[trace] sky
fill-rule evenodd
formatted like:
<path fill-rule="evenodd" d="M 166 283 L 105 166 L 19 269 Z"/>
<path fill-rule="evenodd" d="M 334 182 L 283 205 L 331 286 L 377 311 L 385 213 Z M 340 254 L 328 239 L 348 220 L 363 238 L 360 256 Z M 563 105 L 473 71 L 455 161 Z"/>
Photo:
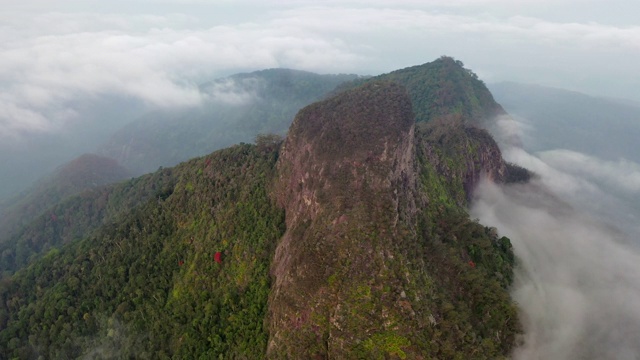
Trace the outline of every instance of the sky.
<path fill-rule="evenodd" d="M 364 0 L 326 1 L 284 0 L 280 1 L 218 0 L 55 0 L 1 0 L 0 24 L 0 141 L 15 142 L 29 135 L 61 132 L 91 117 L 78 104 L 90 104 L 104 97 L 117 97 L 151 107 L 191 106 L 202 101 L 195 86 L 204 81 L 238 72 L 277 67 L 285 67 L 324 73 L 351 73 L 373 75 L 431 61 L 442 55 L 448 55 L 462 61 L 486 82 L 509 81 L 529 82 L 581 91 L 591 94 L 639 100 L 640 70 L 636 61 L 640 56 L 640 27 L 635 16 L 640 9 L 635 0 L 617 0 L 605 2 L 594 0 Z"/>

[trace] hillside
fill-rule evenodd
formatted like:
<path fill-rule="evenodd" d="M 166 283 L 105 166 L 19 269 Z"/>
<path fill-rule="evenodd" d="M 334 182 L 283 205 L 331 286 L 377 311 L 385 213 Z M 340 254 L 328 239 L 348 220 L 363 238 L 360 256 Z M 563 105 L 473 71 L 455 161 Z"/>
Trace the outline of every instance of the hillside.
<path fill-rule="evenodd" d="M 263 327 L 269 284 L 269 265 L 273 249 L 282 232 L 282 212 L 267 197 L 268 181 L 273 178 L 276 151 L 242 144 L 204 158 L 196 159 L 172 169 L 170 176 L 175 182 L 162 196 L 151 199 L 116 222 L 102 227 L 94 234 L 57 249 L 50 250 L 48 254 L 1 285 L 2 308 L 0 314 L 0 353 L 23 358 L 73 358 L 84 355 L 90 358 L 127 357 L 160 359 L 168 357 L 193 358 L 196 354 L 207 357 L 218 356 L 259 358 L 266 345 L 267 333 Z M 215 261 L 215 252 L 222 252 L 222 264 Z"/>
<path fill-rule="evenodd" d="M 489 133 L 472 126 L 476 113 L 492 113 L 492 109 L 449 111 L 446 101 L 431 109 L 437 116 L 417 124 L 412 93 L 400 83 L 379 80 L 352 87 L 299 110 L 283 144 L 274 136 L 260 136 L 256 145 L 241 144 L 129 181 L 84 193 L 53 206 L 55 217 L 41 217 L 25 228 L 21 242 L 28 249 L 34 243 L 45 244 L 23 264 L 15 274 L 0 282 L 0 354 L 21 358 L 256 358 L 504 358 L 511 352 L 520 329 L 516 308 L 508 294 L 515 261 L 509 239 L 470 219 L 464 208 L 482 175 L 501 183 L 509 179 L 509 170 Z"/>
<path fill-rule="evenodd" d="M 112 159 L 92 154 L 85 154 L 61 166 L 50 175 L 42 179 L 32 187 L 26 190 L 20 195 L 6 202 L 0 212 L 0 243 L 2 243 L 51 207 L 68 197 L 92 189 L 96 189 L 103 185 L 123 180 L 131 176 L 129 172 Z"/>
<path fill-rule="evenodd" d="M 6 212 L 10 215 L 4 219 L 4 224 L 13 225 L 14 229 L 7 226 L 0 245 L 0 278 L 8 276 L 57 247 L 86 237 L 93 231 L 101 226 L 125 219 L 130 211 L 153 198 L 162 197 L 173 187 L 176 180 L 171 175 L 171 169 L 164 169 L 155 173 L 116 184 L 89 188 L 64 198 L 56 203 L 51 204 L 47 201 L 58 194 L 55 190 L 51 196 L 45 192 L 43 197 L 27 197 L 23 200 L 26 208 L 16 207 L 15 212 Z M 19 215 L 24 217 L 14 219 L 10 218 Z M 25 225 L 17 226 L 21 220 Z M 42 200 L 40 204 L 36 200 Z"/>
<path fill-rule="evenodd" d="M 356 75 L 321 75 L 303 71 L 284 69 L 269 69 L 248 73 L 238 74 L 201 85 L 200 90 L 205 100 L 200 107 L 168 111 L 160 111 L 148 114 L 126 126 L 114 134 L 109 141 L 101 146 L 100 153 L 118 160 L 122 164 L 136 174 L 142 174 L 156 170 L 160 166 L 172 166 L 182 161 L 242 142 L 251 142 L 257 134 L 264 133 L 284 134 L 298 110 L 322 97 L 343 82 L 354 79 Z"/>

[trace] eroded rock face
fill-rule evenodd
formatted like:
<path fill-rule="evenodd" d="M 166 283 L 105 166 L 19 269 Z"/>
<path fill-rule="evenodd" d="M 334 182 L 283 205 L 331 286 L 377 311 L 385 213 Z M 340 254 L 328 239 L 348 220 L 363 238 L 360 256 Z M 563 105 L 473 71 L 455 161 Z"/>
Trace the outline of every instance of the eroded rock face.
<path fill-rule="evenodd" d="M 267 352 L 269 358 L 359 358 L 402 357 L 467 358 L 482 351 L 489 357 L 506 354 L 510 350 L 518 325 L 517 315 L 501 280 L 511 276 L 511 264 L 500 259 L 509 259 L 509 243 L 503 246 L 480 225 L 469 220 L 463 209 L 474 187 L 483 175 L 500 182 L 505 170 L 499 150 L 488 134 L 467 124 L 456 114 L 424 129 L 417 129 L 410 98 L 403 86 L 389 82 L 373 82 L 344 92 L 330 99 L 310 105 L 299 112 L 281 149 L 274 191 L 277 202 L 285 209 L 287 228 L 276 249 L 271 269 L 273 282 L 269 299 L 269 340 Z"/>
<path fill-rule="evenodd" d="M 393 256 L 391 243 L 398 230 L 400 218 L 415 210 L 411 194 L 415 189 L 414 120 L 410 100 L 404 88 L 387 82 L 370 84 L 305 108 L 298 114 L 285 141 L 279 162 L 278 202 L 286 209 L 287 231 L 277 247 L 272 270 L 275 280 L 270 301 L 271 323 L 271 338 L 268 351 L 271 355 L 294 354 L 346 356 L 350 347 L 367 338 L 367 331 L 388 321 L 391 315 L 384 312 L 396 312 L 381 303 L 395 303 L 392 294 L 387 294 L 388 299 L 381 299 L 379 308 L 367 311 L 367 319 L 354 326 L 352 314 L 364 311 L 360 307 L 372 295 L 372 287 L 382 288 L 383 278 L 390 275 L 386 259 Z"/>

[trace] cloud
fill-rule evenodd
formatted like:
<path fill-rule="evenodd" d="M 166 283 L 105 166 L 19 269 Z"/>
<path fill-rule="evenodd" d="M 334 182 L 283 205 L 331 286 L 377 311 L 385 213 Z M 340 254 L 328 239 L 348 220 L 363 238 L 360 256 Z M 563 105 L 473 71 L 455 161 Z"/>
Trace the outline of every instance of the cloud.
<path fill-rule="evenodd" d="M 531 154 L 507 141 L 502 141 L 501 146 L 505 159 L 531 169 L 540 176 L 529 184 L 500 187 L 485 181 L 477 189 L 470 213 L 485 225 L 494 226 L 511 239 L 519 261 L 511 294 L 521 310 L 525 332 L 524 343 L 514 354 L 515 360 L 545 359 L 635 359 L 640 351 L 636 338 L 640 332 L 640 261 L 640 195 L 637 183 L 640 166 L 630 161 L 607 161 L 573 151 L 558 149 Z M 536 126 L 522 126 L 520 120 L 504 117 L 495 122 L 496 126 L 493 130 L 498 139 L 509 138 L 505 133 L 526 137 Z"/>
<path fill-rule="evenodd" d="M 18 136 L 23 131 L 54 131 L 66 125 L 63 108 L 73 114 L 78 111 L 71 103 L 117 94 L 154 106 L 193 106 L 204 100 L 197 90 L 197 85 L 216 76 L 241 71 L 275 67 L 287 67 L 324 73 L 336 72 L 378 73 L 433 60 L 444 53 L 459 57 L 472 68 L 490 79 L 500 78 L 503 71 L 519 71 L 516 80 L 522 80 L 522 74 L 552 81 L 570 76 L 584 78 L 584 72 L 589 70 L 587 55 L 593 58 L 592 63 L 609 63 L 604 75 L 589 77 L 605 90 L 612 73 L 637 71 L 632 54 L 640 54 L 640 26 L 625 27 L 586 22 L 556 22 L 528 16 L 481 13 L 470 15 L 462 11 L 441 9 L 442 1 L 430 1 L 425 5 L 418 1 L 329 2 L 322 6 L 306 1 L 256 3 L 244 0 L 237 8 L 254 15 L 208 22 L 206 14 L 136 13 L 49 12 L 45 13 L 12 11 L 10 6 L 0 13 L 0 90 L 5 95 L 0 112 L 0 136 Z M 212 12 L 228 2 L 206 2 Z M 632 88 L 634 76 L 626 76 Z M 460 3 L 476 3 L 476 0 L 465 0 Z M 557 76 L 558 71 L 565 71 L 565 75 Z"/>
<path fill-rule="evenodd" d="M 525 329 L 525 343 L 515 353 L 515 359 L 633 359 L 640 351 L 636 336 L 640 331 L 640 272 L 640 253 L 636 244 L 628 246 L 624 235 L 596 219 L 563 204 L 546 191 L 543 184 L 509 186 L 503 189 L 487 182 L 480 185 L 471 213 L 484 224 L 494 226 L 511 239 L 519 261 L 512 293 L 522 312 Z"/>
<path fill-rule="evenodd" d="M 257 78 L 251 78 L 237 79 L 225 78 L 227 79 L 217 80 L 201 87 L 202 90 L 206 95 L 210 101 L 215 102 L 239 106 L 248 104 L 257 99 L 259 89 L 264 86 L 264 80 Z"/>
<path fill-rule="evenodd" d="M 534 124 L 529 124 L 523 119 L 515 119 L 506 115 L 493 121 L 490 130 L 500 145 L 504 159 L 509 162 L 515 163 L 528 169 L 540 176 L 539 181 L 543 186 L 553 192 L 560 199 L 631 234 L 640 234 L 640 187 L 638 182 L 640 178 L 640 165 L 630 161 L 622 159 L 616 162 L 604 160 L 573 151 L 561 149 L 550 150 L 534 154 L 530 154 L 521 147 L 520 139 L 529 139 L 535 128 Z"/>
<path fill-rule="evenodd" d="M 65 120 L 57 109 L 70 103 L 113 94 L 133 98 L 153 106 L 168 107 L 198 105 L 203 99 L 197 88 L 197 83 L 210 79 L 215 73 L 230 69 L 253 69 L 269 67 L 291 67 L 317 71 L 337 69 L 336 63 L 343 67 L 358 61 L 358 56 L 350 53 L 343 42 L 338 40 L 315 37 L 303 32 L 287 32 L 274 27 L 264 28 L 255 24 L 244 24 L 233 27 L 217 26 L 206 29 L 176 29 L 168 27 L 154 27 L 171 21 L 160 17 L 124 17 L 106 16 L 98 21 L 98 16 L 59 14 L 46 14 L 33 20 L 34 24 L 63 24 L 46 27 L 52 34 L 39 33 L 36 29 L 28 27 L 14 31 L 13 36 L 21 35 L 25 38 L 0 44 L 0 88 L 4 94 L 12 94 L 0 100 L 0 136 L 18 136 L 21 131 L 50 131 L 64 125 Z M 134 30 L 146 22 L 148 28 L 142 31 Z M 3 32 L 4 39 L 11 36 Z"/>

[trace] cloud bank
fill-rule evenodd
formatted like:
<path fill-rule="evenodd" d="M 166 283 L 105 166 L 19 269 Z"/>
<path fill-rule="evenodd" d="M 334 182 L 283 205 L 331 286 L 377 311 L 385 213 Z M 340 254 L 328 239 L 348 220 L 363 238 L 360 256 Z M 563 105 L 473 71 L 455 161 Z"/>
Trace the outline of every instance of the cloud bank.
<path fill-rule="evenodd" d="M 466 0 L 456 2 L 387 1 L 334 3 L 318 6 L 308 1 L 266 2 L 242 1 L 227 20 L 207 21 L 207 14 L 189 14 L 190 6 L 180 1 L 161 1 L 157 6 L 171 4 L 183 6 L 184 13 L 158 13 L 148 0 L 148 13 L 132 11 L 113 13 L 83 12 L 26 12 L 16 5 L 1 12 L 0 44 L 0 138 L 18 137 L 25 133 L 55 131 L 84 117 L 72 103 L 115 94 L 152 106 L 169 107 L 198 105 L 203 99 L 196 86 L 217 76 L 234 72 L 275 67 L 286 67 L 319 72 L 342 72 L 375 74 L 432 60 L 443 54 L 457 56 L 486 80 L 526 80 L 527 76 L 556 84 L 572 76 L 580 79 L 571 84 L 576 87 L 587 86 L 594 80 L 605 92 L 611 78 L 626 78 L 629 89 L 638 85 L 629 74 L 638 73 L 633 54 L 640 54 L 640 27 L 584 22 L 553 21 L 512 12 L 505 14 L 489 11 L 470 14 L 451 5 L 486 6 L 504 2 Z M 229 11 L 229 2 L 201 1 L 196 9 Z M 593 72 L 593 76 L 585 79 L 585 72 Z"/>
<path fill-rule="evenodd" d="M 516 253 L 520 261 L 512 294 L 522 310 L 525 329 L 524 345 L 515 352 L 515 359 L 635 359 L 640 350 L 637 340 L 640 329 L 640 271 L 640 254 L 636 246 L 626 244 L 624 235 L 592 218 L 559 203 L 557 199 L 541 193 L 541 187 L 534 185 L 509 187 L 501 189 L 492 184 L 485 183 L 480 186 L 472 213 L 484 224 L 495 226 L 505 235 L 511 238 Z"/>
<path fill-rule="evenodd" d="M 506 117 L 497 122 L 499 126 L 493 129 L 501 145 L 505 159 L 533 170 L 539 176 L 529 184 L 500 187 L 488 182 L 481 183 L 470 213 L 485 225 L 494 226 L 511 239 L 519 262 L 512 291 L 512 295 L 521 308 L 525 331 L 524 344 L 515 351 L 514 358 L 518 360 L 543 359 L 636 359 L 640 351 L 640 345 L 637 341 L 640 331 L 640 211 L 638 204 L 640 189 L 637 184 L 640 166 L 627 160 L 607 161 L 573 151 L 557 149 L 530 155 L 511 140 L 526 135 L 533 127 Z"/>

